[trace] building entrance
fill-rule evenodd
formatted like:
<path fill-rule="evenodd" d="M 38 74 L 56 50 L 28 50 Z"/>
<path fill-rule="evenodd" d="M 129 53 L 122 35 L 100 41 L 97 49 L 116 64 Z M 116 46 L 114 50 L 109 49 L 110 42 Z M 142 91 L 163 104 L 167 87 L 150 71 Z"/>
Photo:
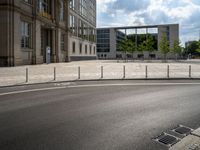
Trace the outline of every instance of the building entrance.
<path fill-rule="evenodd" d="M 52 51 L 52 30 L 43 28 L 41 30 L 41 51 L 43 58 L 43 62 L 46 63 L 51 63 Z"/>

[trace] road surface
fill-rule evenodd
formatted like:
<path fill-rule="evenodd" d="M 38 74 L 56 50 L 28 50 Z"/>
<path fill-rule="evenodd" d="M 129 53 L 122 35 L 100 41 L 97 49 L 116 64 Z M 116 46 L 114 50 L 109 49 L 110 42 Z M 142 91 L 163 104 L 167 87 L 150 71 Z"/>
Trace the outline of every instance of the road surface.
<path fill-rule="evenodd" d="M 168 148 L 153 141 L 152 139 L 162 133 L 181 124 L 195 129 L 200 126 L 200 81 L 144 81 L 113 81 L 85 82 L 41 84 L 35 85 L 0 88 L 0 150 L 167 150 Z"/>

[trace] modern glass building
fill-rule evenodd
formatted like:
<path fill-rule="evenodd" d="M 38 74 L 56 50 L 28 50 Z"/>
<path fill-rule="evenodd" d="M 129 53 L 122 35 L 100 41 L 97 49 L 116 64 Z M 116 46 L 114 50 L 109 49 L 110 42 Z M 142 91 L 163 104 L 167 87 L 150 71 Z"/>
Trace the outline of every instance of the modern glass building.
<path fill-rule="evenodd" d="M 34 64 L 39 64 L 49 62 L 63 62 L 76 60 L 95 59 L 96 57 L 96 0 L 1 0 L 0 3 L 0 51 L 0 66 L 10 66 Z"/>
<path fill-rule="evenodd" d="M 126 38 L 131 40 L 134 42 L 136 50 L 135 50 L 134 54 L 130 54 L 128 52 L 126 57 L 133 56 L 135 60 L 136 59 L 143 59 L 147 58 L 158 59 L 162 59 L 163 57 L 162 53 L 161 53 L 159 48 L 160 46 L 160 42 L 164 33 L 166 34 L 170 45 L 170 48 L 172 48 L 175 40 L 179 40 L 179 25 L 177 24 L 167 24 L 163 25 L 159 25 L 139 26 L 121 27 L 101 28 L 97 29 L 97 54 L 99 59 L 113 59 L 125 57 L 124 54 L 119 49 L 117 45 L 124 39 Z M 146 52 L 139 52 L 138 48 L 140 44 L 144 42 L 147 38 L 147 36 L 151 36 L 153 38 L 154 44 L 153 46 L 154 50 L 152 53 Z M 167 58 L 174 58 L 173 54 L 169 54 Z"/>

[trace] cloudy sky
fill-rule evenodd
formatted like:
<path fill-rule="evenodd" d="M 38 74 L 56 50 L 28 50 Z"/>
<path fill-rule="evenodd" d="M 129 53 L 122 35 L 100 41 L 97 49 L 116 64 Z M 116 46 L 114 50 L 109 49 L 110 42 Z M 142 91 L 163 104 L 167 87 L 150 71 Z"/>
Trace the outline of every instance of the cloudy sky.
<path fill-rule="evenodd" d="M 200 26 L 200 0 L 97 0 L 97 27 L 119 26 L 142 25 L 164 24 L 175 23 L 180 23 L 180 39 L 183 43 L 189 40 L 196 40 L 199 38 Z"/>

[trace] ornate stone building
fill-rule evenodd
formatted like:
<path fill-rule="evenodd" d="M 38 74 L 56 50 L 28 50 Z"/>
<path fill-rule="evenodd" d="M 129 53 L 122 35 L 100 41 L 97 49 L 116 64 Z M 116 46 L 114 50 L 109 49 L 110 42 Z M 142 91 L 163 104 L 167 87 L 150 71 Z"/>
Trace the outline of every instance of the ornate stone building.
<path fill-rule="evenodd" d="M 32 64 L 39 64 L 48 62 L 64 62 L 73 60 L 96 59 L 96 0 L 1 0 L 0 3 L 0 66 L 12 66 Z M 46 50 L 48 46 L 50 50 Z"/>

